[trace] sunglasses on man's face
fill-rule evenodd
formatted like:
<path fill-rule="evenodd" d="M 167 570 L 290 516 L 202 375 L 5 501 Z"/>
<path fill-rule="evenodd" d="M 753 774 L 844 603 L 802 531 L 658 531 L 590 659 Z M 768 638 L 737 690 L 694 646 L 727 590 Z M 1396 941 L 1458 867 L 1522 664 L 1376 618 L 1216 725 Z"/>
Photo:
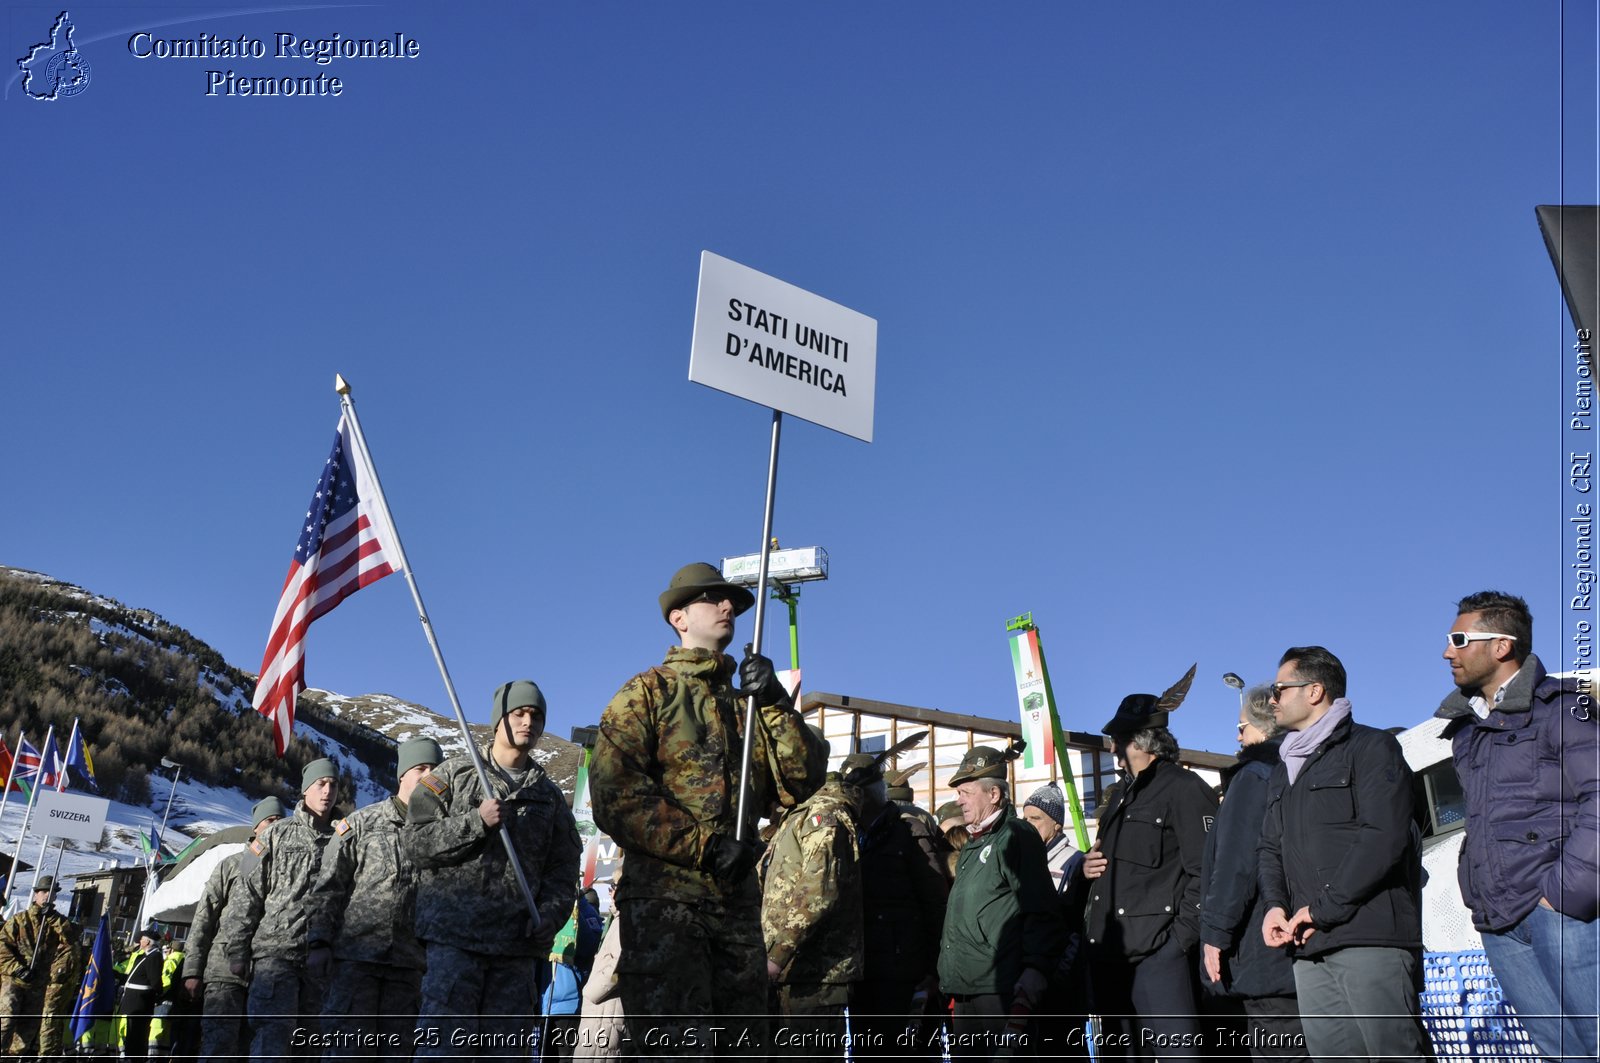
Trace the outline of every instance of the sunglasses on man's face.
<path fill-rule="evenodd" d="M 1465 648 L 1470 642 L 1481 641 L 1487 641 L 1504 638 L 1515 641 L 1515 636 L 1497 633 L 1482 632 L 1453 631 L 1448 633 L 1448 641 L 1451 646 L 1458 649 Z"/>
<path fill-rule="evenodd" d="M 1284 683 L 1276 682 L 1270 685 L 1270 695 L 1272 700 L 1278 700 L 1282 695 L 1285 690 L 1295 688 L 1308 686 L 1316 681 L 1298 681 Z"/>

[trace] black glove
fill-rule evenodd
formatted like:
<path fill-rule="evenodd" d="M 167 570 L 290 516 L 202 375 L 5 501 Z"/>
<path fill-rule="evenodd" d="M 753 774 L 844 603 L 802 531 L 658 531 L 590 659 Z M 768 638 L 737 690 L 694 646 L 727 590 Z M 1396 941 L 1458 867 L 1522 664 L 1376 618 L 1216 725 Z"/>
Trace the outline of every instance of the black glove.
<path fill-rule="evenodd" d="M 709 872 L 723 885 L 729 887 L 738 886 L 750 873 L 758 860 L 759 850 L 751 843 L 737 840 L 727 835 L 717 833 L 708 845 L 703 860 L 703 869 Z"/>
<path fill-rule="evenodd" d="M 777 679 L 772 661 L 763 655 L 755 652 L 753 644 L 747 644 L 745 656 L 739 666 L 740 689 L 737 695 L 742 699 L 754 696 L 759 706 L 781 703 L 787 696 L 787 692 Z"/>
<path fill-rule="evenodd" d="M 31 985 L 46 972 L 35 964 L 24 968 L 17 976 L 17 980 L 25 984 Z"/>

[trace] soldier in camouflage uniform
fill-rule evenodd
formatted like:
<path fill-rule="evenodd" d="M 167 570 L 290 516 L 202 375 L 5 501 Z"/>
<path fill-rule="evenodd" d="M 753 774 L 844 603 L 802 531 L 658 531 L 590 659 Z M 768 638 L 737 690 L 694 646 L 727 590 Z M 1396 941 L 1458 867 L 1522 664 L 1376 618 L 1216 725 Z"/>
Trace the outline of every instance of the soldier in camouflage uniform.
<path fill-rule="evenodd" d="M 191 999 L 202 1004 L 200 1053 L 203 1059 L 220 1060 L 249 1051 L 245 1018 L 248 981 L 231 973 L 225 939 L 218 937 L 225 909 L 236 894 L 240 873 L 248 873 L 260 860 L 247 846 L 245 851 L 228 855 L 215 866 L 196 905 L 186 946 L 182 975 L 184 986 Z M 277 797 L 266 797 L 252 808 L 253 842 L 262 840 L 270 827 L 284 817 L 284 808 Z"/>
<path fill-rule="evenodd" d="M 816 1039 L 800 1042 L 835 1055 L 841 1054 L 844 1012 L 852 986 L 862 976 L 862 884 L 858 854 L 857 827 L 862 791 L 839 773 L 829 773 L 818 791 L 784 816 L 764 859 L 762 926 L 769 976 L 777 988 L 778 1007 L 791 1033 L 807 1033 Z M 873 758 L 859 753 L 845 760 L 844 771 L 872 769 Z"/>
<path fill-rule="evenodd" d="M 226 939 L 231 973 L 240 978 L 249 975 L 248 1007 L 253 1034 L 251 1053 L 256 1058 L 287 1057 L 295 1053 L 290 1039 L 298 1032 L 316 1036 L 327 982 L 308 969 L 308 899 L 332 841 L 338 770 L 330 759 L 322 758 L 308 763 L 302 773 L 302 800 L 294 815 L 276 825 L 265 838 L 250 843 L 260 862 L 239 880 L 237 897 L 231 900 L 224 914 L 221 934 Z"/>
<path fill-rule="evenodd" d="M 376 1055 L 379 1044 L 409 1052 L 418 1010 L 425 955 L 414 930 L 418 873 L 402 840 L 409 801 L 420 779 L 444 759 L 439 745 L 430 738 L 415 738 L 399 745 L 397 761 L 397 796 L 362 809 L 334 824 L 335 837 L 310 899 L 308 967 L 320 976 L 337 960 L 323 1014 L 325 1028 L 358 1036 L 353 1041 L 329 1046 L 327 1056 Z"/>
<path fill-rule="evenodd" d="M 9 919 L 0 930 L 0 973 L 6 977 L 4 996 L 0 998 L 0 1050 L 9 1054 L 14 1045 L 20 1045 L 19 1055 L 33 1055 L 36 1039 L 38 1055 L 45 1057 L 60 1055 L 66 1021 L 70 1015 L 83 968 L 77 928 L 55 908 L 54 901 L 59 890 L 52 875 L 41 876 L 32 894 L 30 906 Z"/>
<path fill-rule="evenodd" d="M 618 976 L 632 1053 L 710 1055 L 717 1049 L 748 1056 L 751 1043 L 764 1040 L 765 1021 L 742 1018 L 765 1014 L 768 982 L 760 923 L 760 890 L 750 873 L 758 856 L 752 840 L 758 816 L 773 803 L 792 808 L 821 784 L 827 750 L 805 727 L 767 659 L 750 651 L 738 670 L 745 690 L 733 690 L 734 662 L 722 652 L 733 640 L 734 618 L 755 603 L 751 592 L 723 581 L 715 567 L 701 563 L 680 568 L 659 598 L 662 616 L 681 638 L 661 667 L 648 669 L 625 684 L 603 713 L 590 777 L 595 822 L 625 853 L 624 873 L 616 895 L 623 930 Z M 758 708 L 743 832 L 736 837 L 745 707 L 737 697 L 755 695 Z M 696 1020 L 721 1016 L 719 1034 Z"/>
<path fill-rule="evenodd" d="M 423 776 L 410 799 L 404 841 L 421 875 L 417 896 L 416 931 L 426 948 L 426 970 L 414 1039 L 416 1056 L 528 1055 L 536 1028 L 537 964 L 572 909 L 577 890 L 582 845 L 564 795 L 532 755 L 546 723 L 546 700 L 532 680 L 503 683 L 494 694 L 492 713 L 493 741 L 482 759 L 493 791 L 485 794 L 471 756 L 455 756 Z M 493 835 L 507 829 L 536 902 L 539 924 L 535 926 L 501 840 Z"/>

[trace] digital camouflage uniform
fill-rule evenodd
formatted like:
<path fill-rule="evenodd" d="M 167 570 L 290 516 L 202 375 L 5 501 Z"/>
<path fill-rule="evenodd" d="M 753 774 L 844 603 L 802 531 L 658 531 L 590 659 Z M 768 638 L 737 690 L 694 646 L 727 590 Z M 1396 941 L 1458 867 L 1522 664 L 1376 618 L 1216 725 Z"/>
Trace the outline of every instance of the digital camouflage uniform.
<path fill-rule="evenodd" d="M 751 1022 L 743 1046 L 744 1022 L 728 1023 L 726 1017 L 764 1016 L 768 983 L 760 924 L 760 890 L 754 875 L 726 888 L 701 867 L 713 836 L 734 836 L 742 753 L 744 705 L 736 700 L 732 686 L 734 659 L 709 650 L 673 647 L 662 666 L 637 675 L 621 688 L 603 713 L 590 776 L 595 822 L 624 851 L 624 872 L 616 896 L 622 916 L 622 949 L 617 972 L 633 1052 L 645 1051 L 645 1032 L 655 1032 L 650 1053 L 707 1055 L 715 1047 L 710 1030 L 698 1030 L 695 1017 L 724 1017 L 717 1043 L 737 1054 L 765 1036 L 763 1019 Z M 775 802 L 791 808 L 821 781 L 827 753 L 784 697 L 779 703 L 759 707 L 753 740 L 745 838 L 754 838 L 758 816 Z"/>
<path fill-rule="evenodd" d="M 61 1051 L 66 1021 L 70 1016 L 82 973 L 82 959 L 76 927 L 51 904 L 33 904 L 8 920 L 0 930 L 0 973 L 6 983 L 0 999 L 0 1052 L 11 1054 L 14 1036 L 23 1047 L 16 1054 L 33 1055 L 35 1039 L 40 1056 L 58 1055 Z M 21 977 L 34 960 L 37 941 L 37 970 L 48 974 L 25 981 Z"/>
<path fill-rule="evenodd" d="M 245 1019 L 248 981 L 231 974 L 226 940 L 218 936 L 229 900 L 236 895 L 243 860 L 248 856 L 250 868 L 260 859 L 247 851 L 228 855 L 214 868 L 197 902 L 186 945 L 182 977 L 200 979 L 203 983 L 203 1015 L 201 1021 L 201 1055 L 207 1059 L 220 1059 L 249 1050 Z"/>
<path fill-rule="evenodd" d="M 860 789 L 843 784 L 838 773 L 830 773 L 817 793 L 784 816 L 767 853 L 763 881 L 762 929 L 768 961 L 779 969 L 776 978 L 780 1010 L 792 1031 L 801 1025 L 819 1035 L 818 1047 L 837 1045 L 844 1031 L 843 1014 L 853 984 L 863 976 L 863 907 L 857 829 Z"/>
<path fill-rule="evenodd" d="M 311 896 L 309 934 L 312 944 L 331 946 L 336 965 L 324 1010 L 325 1027 L 354 1033 L 381 1033 L 409 1051 L 418 1010 L 425 955 L 414 929 L 418 872 L 401 840 L 408 810 L 397 796 L 362 809 L 334 823 L 335 836 Z M 330 1048 L 329 1055 L 350 1054 Z"/>
<path fill-rule="evenodd" d="M 252 962 L 248 1003 L 253 1036 L 251 1052 L 253 1058 L 287 1057 L 296 1053 L 289 1042 L 297 1029 L 313 1034 L 321 1031 L 319 1022 L 326 985 L 307 970 L 309 898 L 333 837 L 331 818 L 325 828 L 318 825 L 302 803 L 292 816 L 275 824 L 269 833 L 251 842 L 248 851 L 259 856 L 259 863 L 241 877 L 224 915 L 221 932 L 226 941 L 230 962 L 242 959 Z"/>
<path fill-rule="evenodd" d="M 509 771 L 485 753 L 483 761 L 496 797 L 508 803 L 500 830 L 508 828 L 535 900 L 542 926 L 531 933 L 525 901 L 503 844 L 483 823 L 478 807 L 486 797 L 470 757 L 451 757 L 421 779 L 411 796 L 404 840 L 420 873 L 415 931 L 426 947 L 426 971 L 415 1035 L 417 1056 L 526 1055 L 536 1023 L 536 964 L 571 911 L 576 896 L 582 845 L 564 795 L 534 760 L 524 772 Z M 452 1045 L 452 1037 L 478 1039 Z"/>

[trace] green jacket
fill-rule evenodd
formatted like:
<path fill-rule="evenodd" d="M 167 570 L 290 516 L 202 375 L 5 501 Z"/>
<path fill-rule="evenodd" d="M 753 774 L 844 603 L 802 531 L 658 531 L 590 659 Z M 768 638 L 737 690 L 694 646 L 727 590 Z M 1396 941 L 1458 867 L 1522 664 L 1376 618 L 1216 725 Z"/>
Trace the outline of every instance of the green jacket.
<path fill-rule="evenodd" d="M 744 704 L 736 699 L 732 685 L 736 665 L 732 658 L 711 651 L 673 647 L 663 665 L 637 675 L 620 690 L 604 711 L 590 774 L 594 821 L 626 854 L 619 898 L 658 898 L 692 902 L 708 899 L 756 902 L 753 876 L 728 894 L 700 865 L 713 835 L 735 835 L 743 742 Z M 753 743 L 744 838 L 754 840 L 756 822 L 773 803 L 792 808 L 821 785 L 827 754 L 785 697 L 777 704 L 759 707 Z"/>
<path fill-rule="evenodd" d="M 1048 871 L 1044 845 L 1035 829 L 1017 816 L 1013 805 L 1005 802 L 997 826 L 963 846 L 947 904 L 938 965 L 940 984 L 945 993 L 965 995 L 998 994 L 1008 1002 L 1025 967 L 1049 976 L 1055 970 L 1066 941 L 1066 929 L 1060 914 L 1059 900 Z"/>

